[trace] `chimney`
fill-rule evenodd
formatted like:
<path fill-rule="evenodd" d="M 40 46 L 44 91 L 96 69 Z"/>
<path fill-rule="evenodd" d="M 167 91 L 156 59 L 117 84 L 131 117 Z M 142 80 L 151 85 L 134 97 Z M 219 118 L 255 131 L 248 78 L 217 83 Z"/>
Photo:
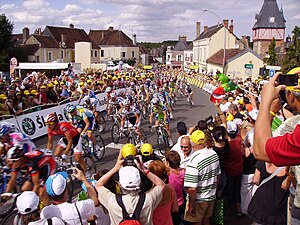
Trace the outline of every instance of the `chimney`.
<path fill-rule="evenodd" d="M 223 22 L 223 23 L 226 29 L 227 28 L 228 30 L 228 22 L 229 20 L 228 19 L 224 19 Z"/>
<path fill-rule="evenodd" d="M 204 26 L 204 33 L 208 32 L 208 26 Z"/>
<path fill-rule="evenodd" d="M 249 47 L 248 38 L 246 35 L 243 35 L 242 38 L 242 43 L 248 48 Z"/>
<path fill-rule="evenodd" d="M 187 39 L 186 35 L 181 35 L 183 36 L 179 35 L 179 41 L 185 41 L 185 43 Z"/>
<path fill-rule="evenodd" d="M 108 29 L 108 31 L 113 31 L 114 29 L 114 27 L 110 26 Z"/>
<path fill-rule="evenodd" d="M 234 26 L 233 25 L 233 20 L 232 18 L 230 24 L 229 28 L 229 32 L 232 33 L 233 33 Z"/>
<path fill-rule="evenodd" d="M 61 34 L 61 43 L 63 47 L 65 47 L 63 45 L 65 45 L 66 41 L 66 35 L 65 34 Z M 63 44 L 63 43 L 64 43 L 65 44 Z"/>
<path fill-rule="evenodd" d="M 137 34 L 133 34 L 133 44 L 136 45 L 137 44 L 136 35 Z"/>
<path fill-rule="evenodd" d="M 25 43 L 29 36 L 29 28 L 28 27 L 24 27 L 23 30 L 23 45 Z"/>
<path fill-rule="evenodd" d="M 196 37 L 197 39 L 200 35 L 201 23 L 200 22 L 196 22 Z"/>
<path fill-rule="evenodd" d="M 70 29 L 74 29 L 74 24 L 70 23 L 69 26 Z"/>
<path fill-rule="evenodd" d="M 41 28 L 38 28 L 38 35 L 42 35 Z"/>

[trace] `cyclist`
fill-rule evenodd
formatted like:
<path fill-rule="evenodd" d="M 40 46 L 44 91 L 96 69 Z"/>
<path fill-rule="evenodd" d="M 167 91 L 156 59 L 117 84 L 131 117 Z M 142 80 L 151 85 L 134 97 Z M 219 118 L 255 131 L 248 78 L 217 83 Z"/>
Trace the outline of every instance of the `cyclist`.
<path fill-rule="evenodd" d="M 24 149 L 19 146 L 15 146 L 10 148 L 7 154 L 7 160 L 12 163 L 12 170 L 11 177 L 8 183 L 6 188 L 6 192 L 12 192 L 19 172 L 25 171 L 27 175 L 26 177 L 27 179 L 21 188 L 21 191 L 33 191 L 37 193 L 43 201 L 44 206 L 49 204 L 49 200 L 44 188 L 43 189 L 44 184 L 49 176 L 54 173 L 56 169 L 56 165 L 55 161 L 51 155 L 45 155 L 43 150 L 39 150 L 37 149 L 33 151 L 25 153 Z"/>
<path fill-rule="evenodd" d="M 166 106 L 162 103 L 160 102 L 158 98 L 153 98 L 151 101 L 151 112 L 149 118 L 150 123 L 150 127 L 151 129 L 153 122 L 153 118 L 155 114 L 155 125 L 159 125 L 158 124 L 163 122 L 163 124 L 164 124 L 169 137 L 169 142 L 170 148 L 173 144 L 173 140 L 172 142 L 171 134 L 170 130 L 169 125 L 170 120 L 168 115 Z"/>
<path fill-rule="evenodd" d="M 140 113 L 134 106 L 130 106 L 130 104 L 129 100 L 125 99 L 123 102 L 123 104 L 124 108 L 122 109 L 121 116 L 121 130 L 125 129 L 124 128 L 124 124 L 127 127 L 133 127 L 139 136 L 140 140 L 142 140 L 142 135 L 139 128 L 141 123 L 141 120 Z"/>
<path fill-rule="evenodd" d="M 92 98 L 94 97 L 90 98 L 89 96 L 86 96 L 82 99 L 84 100 L 84 104 L 83 107 L 88 109 L 92 111 L 94 116 L 97 121 L 97 122 L 99 125 L 101 121 L 100 121 L 99 117 L 100 113 L 100 109 L 99 106 L 100 108 L 99 102 L 97 98 Z"/>
<path fill-rule="evenodd" d="M 80 134 L 83 135 L 87 134 L 88 138 L 92 141 L 94 146 L 96 145 L 96 140 L 94 136 L 93 137 L 94 121 L 94 117 L 92 111 L 91 111 L 80 106 L 76 106 L 72 104 L 68 104 L 66 107 L 66 109 L 69 114 L 71 123 L 76 126 L 77 129 Z"/>
<path fill-rule="evenodd" d="M 194 105 L 193 98 L 193 91 L 189 83 L 187 83 L 185 90 L 185 94 L 187 97 L 187 101 L 189 101 L 190 100 L 192 104 L 193 105 Z"/>
<path fill-rule="evenodd" d="M 56 114 L 55 112 L 48 115 L 47 114 L 46 120 L 45 122 L 48 127 L 48 139 L 47 148 L 51 150 L 52 150 L 53 142 L 53 136 L 63 136 L 58 142 L 55 150 L 53 155 L 56 157 L 61 155 L 63 159 L 66 159 L 66 157 L 69 153 L 72 147 L 73 147 L 74 153 L 74 158 L 80 165 L 83 171 L 87 171 L 87 167 L 85 162 L 82 156 L 82 152 L 81 139 L 80 135 L 76 128 L 69 123 L 67 122 L 59 122 Z"/>
<path fill-rule="evenodd" d="M 36 149 L 36 147 L 32 140 L 29 137 L 22 133 L 11 133 L 11 131 L 12 131 L 10 127 L 4 124 L 0 126 L 0 155 L 2 154 L 6 154 L 9 149 L 14 146 L 22 146 L 22 147 L 25 152 L 29 152 L 35 149 Z"/>

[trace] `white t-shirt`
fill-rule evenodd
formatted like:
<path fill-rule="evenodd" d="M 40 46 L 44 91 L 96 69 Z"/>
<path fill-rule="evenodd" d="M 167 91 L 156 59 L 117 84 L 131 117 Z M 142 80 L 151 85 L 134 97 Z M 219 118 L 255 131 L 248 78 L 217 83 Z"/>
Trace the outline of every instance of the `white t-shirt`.
<path fill-rule="evenodd" d="M 75 203 L 68 203 L 67 202 L 57 205 L 52 205 L 54 204 L 45 207 L 41 212 L 41 218 L 45 218 L 46 219 L 50 218 L 57 217 L 65 222 L 69 225 L 76 225 L 80 224 L 80 221 L 78 213 L 75 206 Z M 94 203 L 90 198 L 86 200 L 76 202 L 76 205 L 80 213 L 83 225 L 87 225 L 87 219 L 94 215 L 95 215 L 95 208 Z"/>
<path fill-rule="evenodd" d="M 45 219 L 41 219 L 40 220 L 33 222 L 31 222 L 27 225 L 48 225 L 48 221 Z M 52 225 L 65 225 L 65 223 L 63 221 L 56 217 L 52 217 L 54 218 L 51 218 L 52 221 Z"/>
<path fill-rule="evenodd" d="M 187 164 L 188 163 L 193 152 L 192 150 L 190 154 L 190 155 L 186 157 L 184 155 L 183 150 L 182 152 L 180 145 L 181 147 L 181 139 L 186 136 L 190 136 L 188 135 L 183 135 L 179 137 L 176 144 L 172 147 L 171 151 L 176 151 L 180 156 L 180 168 L 186 168 Z"/>
<path fill-rule="evenodd" d="M 220 108 L 222 112 L 223 112 L 227 111 L 229 106 L 231 103 L 232 102 L 227 102 L 224 104 L 220 104 Z"/>
<path fill-rule="evenodd" d="M 103 207 L 103 206 L 99 205 L 101 206 L 96 207 L 95 210 L 95 216 L 97 217 L 96 222 L 97 225 L 110 225 L 111 223 L 110 219 L 109 214 L 104 212 Z"/>
<path fill-rule="evenodd" d="M 98 193 L 98 197 L 101 204 L 106 207 L 109 212 L 110 217 L 111 221 L 111 225 L 117 225 L 123 220 L 122 211 L 121 207 L 118 204 L 116 200 L 116 195 L 109 190 L 102 186 L 97 189 Z M 146 193 L 146 197 L 140 216 L 139 221 L 144 225 L 153 225 L 152 218 L 153 212 L 154 210 L 160 202 L 162 198 L 163 192 L 161 187 L 156 186 Z M 133 213 L 139 199 L 139 195 L 123 195 L 122 198 L 123 202 L 128 213 Z"/>

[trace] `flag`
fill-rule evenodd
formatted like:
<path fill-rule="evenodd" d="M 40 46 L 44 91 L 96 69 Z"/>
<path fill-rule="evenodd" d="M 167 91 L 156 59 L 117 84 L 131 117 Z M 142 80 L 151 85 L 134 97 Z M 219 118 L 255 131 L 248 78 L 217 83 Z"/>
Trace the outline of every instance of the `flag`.
<path fill-rule="evenodd" d="M 220 103 L 221 99 L 224 98 L 225 94 L 224 87 L 220 86 L 222 87 L 219 87 L 213 91 L 210 97 L 210 101 L 214 103 Z"/>

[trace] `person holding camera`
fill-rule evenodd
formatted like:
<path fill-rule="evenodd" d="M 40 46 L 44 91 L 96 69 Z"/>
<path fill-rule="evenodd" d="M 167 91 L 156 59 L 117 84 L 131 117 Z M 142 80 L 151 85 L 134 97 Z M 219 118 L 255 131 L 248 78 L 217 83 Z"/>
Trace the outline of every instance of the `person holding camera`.
<path fill-rule="evenodd" d="M 136 156 L 139 160 L 134 159 L 135 166 L 124 166 L 124 159 L 122 155 L 122 151 L 121 149 L 115 165 L 111 170 L 100 178 L 96 184 L 96 188 L 98 192 L 98 197 L 100 202 L 109 212 L 110 217 L 112 225 L 116 225 L 120 223 L 123 219 L 122 209 L 116 200 L 116 195 L 109 190 L 104 186 L 110 179 L 114 174 L 119 173 L 119 182 L 122 194 L 121 198 L 128 214 L 131 215 L 136 208 L 139 200 L 142 195 L 141 190 L 141 172 L 150 179 L 155 186 L 152 189 L 145 193 L 145 200 L 140 214 L 138 220 L 144 225 L 153 225 L 152 218 L 153 212 L 160 202 L 162 198 L 163 191 L 165 184 L 160 178 L 145 168 L 141 156 Z"/>

